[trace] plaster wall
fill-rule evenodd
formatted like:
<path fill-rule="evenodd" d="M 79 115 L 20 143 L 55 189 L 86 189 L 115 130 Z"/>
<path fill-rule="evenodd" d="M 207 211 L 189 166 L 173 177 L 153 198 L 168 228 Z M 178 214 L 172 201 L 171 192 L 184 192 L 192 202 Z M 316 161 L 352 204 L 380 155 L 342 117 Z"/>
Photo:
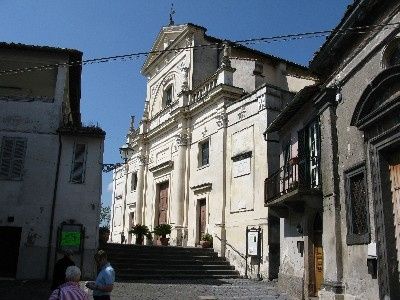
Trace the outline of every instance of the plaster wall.
<path fill-rule="evenodd" d="M 371 234 L 371 243 L 370 247 L 375 247 L 375 227 L 373 215 L 371 174 L 369 157 L 365 150 L 364 134 L 355 127 L 350 126 L 351 119 L 354 113 L 355 108 L 363 92 L 368 85 L 384 68 L 382 63 L 384 50 L 385 46 L 390 39 L 388 37 L 393 29 L 387 29 L 379 32 L 371 39 L 363 49 L 357 49 L 352 57 L 344 62 L 340 70 L 331 81 L 329 85 L 333 85 L 335 80 L 343 80 L 341 88 L 342 100 L 338 103 L 336 112 L 337 118 L 337 128 L 338 142 L 337 159 L 338 173 L 340 181 L 340 201 L 341 207 L 345 207 L 345 201 L 344 172 L 360 163 L 365 163 L 367 170 L 368 197 Z M 345 296 L 350 298 L 354 297 L 362 299 L 379 299 L 378 281 L 368 274 L 367 265 L 368 245 L 347 245 L 346 238 L 347 233 L 346 210 L 341 210 L 341 225 L 342 231 L 341 240 L 343 247 L 342 259 L 343 261 L 343 281 L 345 288 Z M 389 22 L 398 22 L 400 19 L 400 15 L 396 14 Z M 327 257 L 326 264 L 336 264 L 336 261 L 331 261 Z M 328 297 L 329 293 L 324 293 L 323 297 Z"/>

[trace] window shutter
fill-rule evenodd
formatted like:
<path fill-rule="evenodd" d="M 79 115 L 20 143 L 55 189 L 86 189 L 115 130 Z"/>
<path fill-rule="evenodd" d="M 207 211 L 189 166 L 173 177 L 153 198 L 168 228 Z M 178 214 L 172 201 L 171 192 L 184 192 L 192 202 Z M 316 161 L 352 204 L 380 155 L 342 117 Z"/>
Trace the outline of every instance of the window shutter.
<path fill-rule="evenodd" d="M 13 158 L 12 163 L 11 179 L 21 179 L 23 170 L 25 156 L 26 148 L 26 140 L 22 140 L 19 139 L 15 140 L 15 145 Z"/>
<path fill-rule="evenodd" d="M 307 171 L 307 157 L 306 136 L 306 132 L 303 127 L 303 129 L 299 130 L 298 133 L 298 161 L 299 159 L 298 168 L 299 184 L 300 188 L 306 186 L 308 186 Z"/>
<path fill-rule="evenodd" d="M 14 145 L 14 140 L 9 138 L 4 137 L 2 143 L 1 156 L 0 177 L 0 178 L 4 179 L 8 179 L 11 170 L 12 160 L 12 156 Z"/>
<path fill-rule="evenodd" d="M 85 162 L 86 152 L 86 145 L 84 144 L 76 144 L 75 147 L 74 158 L 72 166 L 71 175 L 71 182 L 76 183 L 83 183 L 84 181 Z"/>

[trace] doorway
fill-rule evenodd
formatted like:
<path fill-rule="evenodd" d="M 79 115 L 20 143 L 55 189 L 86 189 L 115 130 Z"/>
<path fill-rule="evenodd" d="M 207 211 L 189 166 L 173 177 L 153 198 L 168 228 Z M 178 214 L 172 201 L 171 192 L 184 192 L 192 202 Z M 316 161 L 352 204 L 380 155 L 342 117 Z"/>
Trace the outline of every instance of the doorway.
<path fill-rule="evenodd" d="M 313 288 L 312 292 L 313 296 L 317 296 L 318 292 L 321 288 L 324 279 L 323 268 L 324 257 L 323 256 L 323 249 L 322 240 L 323 224 L 321 215 L 319 213 L 314 217 L 313 230 L 313 261 L 312 276 L 314 284 L 313 283 Z"/>
<path fill-rule="evenodd" d="M 16 227 L 0 226 L 0 239 L 2 242 L 0 249 L 0 263 L 1 267 L 0 270 L 0 277 L 10 277 L 15 278 L 17 270 L 18 259 L 19 255 L 19 250 L 21 235 L 22 227 Z"/>
<path fill-rule="evenodd" d="M 199 232 L 198 238 L 198 242 L 199 244 L 202 237 L 206 232 L 206 199 L 201 199 L 199 200 L 198 201 L 199 208 L 198 225 L 198 234 Z"/>
<path fill-rule="evenodd" d="M 162 224 L 166 224 L 167 222 L 168 202 L 168 195 L 169 183 L 168 181 L 159 184 L 159 188 L 158 199 L 159 199 L 158 204 L 158 214 L 157 223 L 156 225 Z"/>

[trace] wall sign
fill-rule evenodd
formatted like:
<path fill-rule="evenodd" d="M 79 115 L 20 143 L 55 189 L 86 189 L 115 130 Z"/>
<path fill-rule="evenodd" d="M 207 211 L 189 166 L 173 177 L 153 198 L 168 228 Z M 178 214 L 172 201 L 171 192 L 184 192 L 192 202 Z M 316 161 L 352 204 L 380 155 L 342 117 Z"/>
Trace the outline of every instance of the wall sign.
<path fill-rule="evenodd" d="M 57 247 L 58 251 L 64 251 L 68 249 L 76 253 L 81 253 L 83 248 L 84 234 L 83 224 L 77 224 L 64 222 L 58 227 L 57 243 Z"/>

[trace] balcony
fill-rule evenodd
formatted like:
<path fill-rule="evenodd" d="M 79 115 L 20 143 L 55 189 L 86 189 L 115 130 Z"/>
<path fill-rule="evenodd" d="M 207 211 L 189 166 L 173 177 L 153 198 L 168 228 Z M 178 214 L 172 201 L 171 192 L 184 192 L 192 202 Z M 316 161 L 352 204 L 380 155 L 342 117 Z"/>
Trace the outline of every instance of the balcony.
<path fill-rule="evenodd" d="M 265 202 L 265 206 L 269 207 L 276 211 L 283 212 L 286 214 L 288 209 L 292 209 L 300 212 L 304 211 L 305 206 L 315 207 L 316 208 L 321 207 L 322 203 L 322 196 L 320 182 L 319 159 L 316 157 L 305 159 L 301 161 L 296 157 L 290 160 L 288 164 L 282 167 L 265 180 L 264 184 Z M 278 216 L 283 214 L 278 212 Z"/>

